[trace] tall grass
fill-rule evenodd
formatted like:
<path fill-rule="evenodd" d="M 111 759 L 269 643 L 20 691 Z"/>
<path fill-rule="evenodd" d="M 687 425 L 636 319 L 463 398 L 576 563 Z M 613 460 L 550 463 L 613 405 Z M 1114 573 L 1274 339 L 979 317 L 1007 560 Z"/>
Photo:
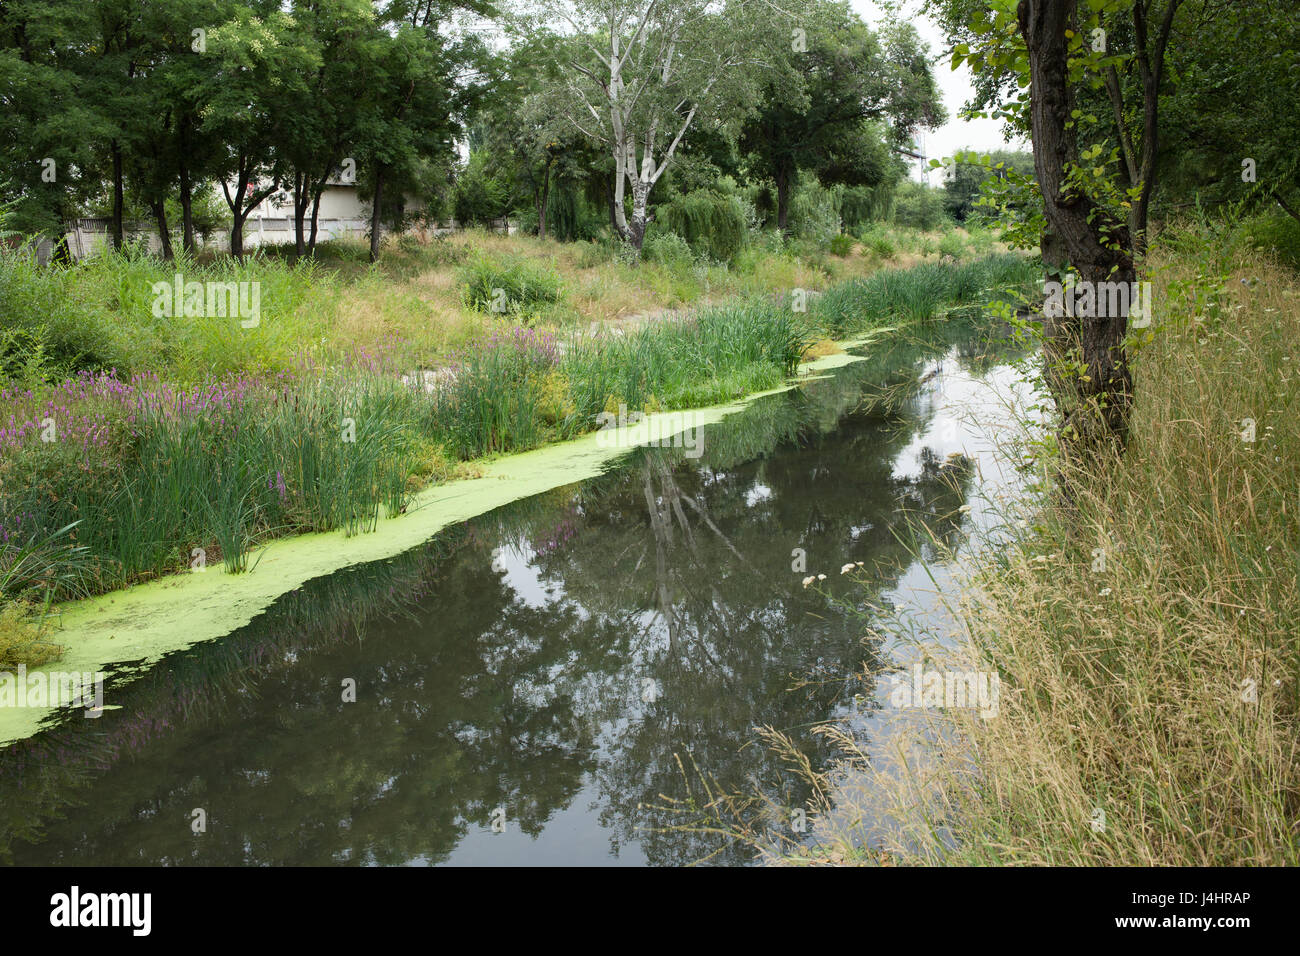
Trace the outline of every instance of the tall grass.
<path fill-rule="evenodd" d="M 560 277 L 556 272 L 519 258 L 502 259 L 484 255 L 475 258 L 463 268 L 461 280 L 465 302 L 470 307 L 479 311 L 503 314 L 533 316 L 540 310 L 560 302 L 563 292 Z"/>
<path fill-rule="evenodd" d="M 195 381 L 236 371 L 276 370 L 291 367 L 295 355 L 317 338 L 312 334 L 335 308 L 338 289 L 310 259 L 291 266 L 274 257 L 254 255 L 241 262 L 227 257 L 205 263 L 182 254 L 168 264 L 132 246 L 120 252 L 94 256 L 72 267 L 41 267 L 33 255 L 11 252 L 0 255 L 0 362 L 12 376 L 17 349 L 3 345 L 7 338 L 29 356 L 38 350 L 44 359 L 42 371 L 53 375 L 113 369 L 125 372 L 165 369 L 181 380 Z M 154 283 L 173 284 L 179 274 L 185 282 L 258 283 L 260 318 L 256 328 L 246 328 L 222 315 L 155 315 Z"/>
<path fill-rule="evenodd" d="M 292 532 L 341 528 L 350 534 L 374 528 L 382 505 L 395 513 L 405 507 L 407 477 L 421 469 L 418 407 L 428 400 L 395 381 L 376 376 L 226 381 L 206 389 L 178 393 L 147 379 L 128 384 L 104 375 L 63 391 L 62 404 L 37 403 L 66 417 L 64 432 L 47 443 L 27 435 L 9 436 L 0 466 L 0 534 L 9 539 L 27 528 L 52 529 L 74 524 L 77 547 L 95 562 L 92 590 L 110 589 L 139 579 L 222 559 L 230 571 L 246 570 L 249 550 L 263 537 Z M 80 397 L 117 411 L 75 417 Z M 75 593 L 53 578 L 46 586 L 60 597 Z M 13 564 L 6 547 L 0 565 Z"/>
<path fill-rule="evenodd" d="M 1018 520 L 1008 514 L 1009 546 L 986 555 L 974 572 L 978 598 L 964 610 L 968 655 L 1001 674 L 1001 714 L 990 721 L 949 710 L 944 730 L 930 729 L 901 774 L 875 777 L 873 790 L 890 794 L 897 828 L 884 846 L 903 862 L 1036 865 L 1297 865 L 1300 861 L 1300 514 L 1295 497 L 1300 479 L 1300 280 L 1223 234 L 1169 237 L 1150 259 L 1156 290 L 1156 324 L 1135 338 L 1137 397 L 1126 456 L 1072 467 L 1047 454 L 1050 475 L 1068 481 L 1073 503 L 1065 503 L 1046 481 Z M 852 828 L 840 835 L 846 845 L 862 842 Z M 871 774 L 860 752 L 853 762 Z"/>
<path fill-rule="evenodd" d="M 553 333 L 516 325 L 456 351 L 431 379 L 401 374 L 389 356 L 365 354 L 325 363 L 309 352 L 296 352 L 283 369 L 272 338 L 247 347 L 270 349 L 263 362 L 239 359 L 256 370 L 205 376 L 195 386 L 152 375 L 85 370 L 55 385 L 15 380 L 0 393 L 0 536 L 0 570 L 33 564 L 20 550 L 28 536 L 66 534 L 70 549 L 44 545 L 37 551 L 59 567 L 40 580 L 45 601 L 70 597 L 220 562 L 233 574 L 251 570 L 258 546 L 277 535 L 340 529 L 351 535 L 375 529 L 381 514 L 400 514 L 420 484 L 454 470 L 454 462 L 525 450 L 595 428 L 601 411 L 650 411 L 708 405 L 774 387 L 794 371 L 809 345 L 839 330 L 932 315 L 926 305 L 958 290 L 977 295 L 976 282 L 963 282 L 960 270 L 979 269 L 979 283 L 1013 274 L 1011 264 L 919 267 L 923 274 L 897 273 L 836 299 L 836 323 L 825 323 L 823 307 L 796 314 L 788 297 L 754 297 L 700 309 L 688 316 L 641 325 L 625 335 L 607 331 L 561 344 Z M 119 307 L 136 314 L 149 305 L 139 297 L 161 264 L 129 257 L 106 258 L 99 284 L 116 283 Z M 276 262 L 247 274 L 275 275 L 310 290 L 314 267 Z M 479 258 L 464 273 L 476 288 L 502 279 L 492 263 Z M 168 353 L 164 344 L 190 334 L 185 322 L 159 322 L 160 338 L 145 345 Z M 191 360 L 204 352 L 186 347 Z"/>
<path fill-rule="evenodd" d="M 962 263 L 922 263 L 910 268 L 883 270 L 863 279 L 851 280 L 833 287 L 817 298 L 813 311 L 815 321 L 837 338 L 872 327 L 903 319 L 913 322 L 932 320 L 941 307 L 987 302 L 1009 288 L 1028 292 L 1031 285 L 1041 278 L 1041 270 L 1033 260 L 1011 253 L 1002 253 Z"/>
<path fill-rule="evenodd" d="M 652 409 L 712 404 L 776 385 L 794 370 L 805 348 L 814 338 L 813 332 L 790 308 L 769 300 L 756 300 L 707 308 L 688 318 L 645 326 L 627 337 L 606 336 L 573 348 L 562 365 L 580 415 L 592 415 L 625 404 L 629 409 Z"/>

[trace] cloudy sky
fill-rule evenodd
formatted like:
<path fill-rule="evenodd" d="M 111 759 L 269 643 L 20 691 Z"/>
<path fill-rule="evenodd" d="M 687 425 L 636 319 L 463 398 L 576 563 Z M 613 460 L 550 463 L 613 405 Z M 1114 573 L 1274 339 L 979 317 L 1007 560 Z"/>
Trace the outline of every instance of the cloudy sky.
<path fill-rule="evenodd" d="M 983 151 L 1008 147 L 1002 136 L 1002 123 L 991 120 L 962 121 L 957 115 L 958 109 L 972 97 L 971 71 L 963 64 L 956 72 L 950 69 L 947 57 L 942 57 L 934 66 L 934 71 L 949 117 L 948 122 L 941 128 L 923 133 L 918 142 L 927 158 L 944 158 L 965 147 Z M 921 36 L 929 45 L 932 59 L 948 49 L 941 32 L 933 22 L 919 13 L 920 2 L 912 0 L 906 6 L 908 20 L 914 24 Z M 850 0 L 852 7 L 868 25 L 876 26 L 884 16 L 874 0 Z M 916 178 L 925 179 L 924 162 L 915 164 L 912 175 Z M 942 170 L 928 172 L 931 181 L 935 186 L 941 182 Z M 1017 143 L 1020 148 L 1027 148 L 1027 144 Z"/>

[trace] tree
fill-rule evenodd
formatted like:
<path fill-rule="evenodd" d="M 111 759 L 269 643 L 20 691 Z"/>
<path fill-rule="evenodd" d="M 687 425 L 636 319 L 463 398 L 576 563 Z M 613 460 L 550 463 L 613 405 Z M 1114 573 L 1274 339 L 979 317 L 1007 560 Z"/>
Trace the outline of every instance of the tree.
<path fill-rule="evenodd" d="M 386 207 L 400 216 L 404 206 L 400 200 L 387 205 L 385 191 L 389 186 L 398 198 L 421 182 L 432 161 L 437 165 L 454 153 L 454 139 L 461 131 L 463 118 L 483 92 L 477 81 L 487 56 L 478 37 L 461 37 L 442 29 L 455 10 L 485 11 L 491 8 L 474 0 L 394 0 L 387 8 L 382 23 L 387 38 L 375 59 L 362 96 L 357 142 L 359 177 L 362 195 L 371 200 L 370 261 L 378 260 L 384 212 Z"/>
<path fill-rule="evenodd" d="M 78 5 L 68 3 L 7 3 L 0 5 L 0 154 L 13 206 L 8 226 L 24 234 L 43 234 L 56 240 L 56 257 L 67 257 L 65 234 L 85 203 L 100 187 L 96 146 L 112 136 L 112 127 L 107 118 L 81 95 L 81 75 L 85 69 L 84 59 L 95 45 L 95 24 Z"/>
<path fill-rule="evenodd" d="M 734 127 L 757 97 L 760 74 L 773 62 L 781 45 L 790 43 L 792 17 L 759 0 L 635 0 L 544 0 L 529 26 L 536 31 L 549 30 L 545 22 L 565 21 L 571 33 L 554 39 L 556 58 L 568 68 L 563 83 L 550 91 L 554 110 L 583 135 L 605 145 L 614 162 L 613 220 L 617 234 L 640 250 L 649 217 L 649 198 L 694 124 L 706 120 Z M 631 216 L 625 208 L 625 197 L 631 192 Z"/>
<path fill-rule="evenodd" d="M 918 126 L 933 127 L 942 124 L 945 115 L 920 40 L 911 25 L 891 25 L 884 30 L 885 44 L 841 2 L 819 3 L 804 35 L 797 36 L 766 83 L 760 108 L 745 126 L 740 140 L 755 172 L 773 179 L 777 195 L 777 225 L 787 232 L 791 188 L 798 170 L 814 171 L 824 185 L 875 186 L 894 173 L 880 130 L 883 123 L 890 148 L 911 154 L 911 135 Z"/>
<path fill-rule="evenodd" d="M 331 176 L 344 176 L 346 181 L 355 181 L 355 160 L 344 168 L 357 138 L 361 112 L 355 90 L 357 77 L 371 74 L 374 59 L 384 39 L 370 0 L 301 0 L 294 4 L 295 26 L 316 67 L 306 86 L 298 89 L 302 101 L 290 105 L 286 119 L 288 134 L 282 146 L 290 172 L 294 204 L 295 248 L 298 256 L 313 254 L 315 249 L 320 201 Z M 305 226 L 310 209 L 310 235 Z"/>
<path fill-rule="evenodd" d="M 246 219 L 266 198 L 282 189 L 289 172 L 286 155 L 276 148 L 288 138 L 292 105 L 302 99 L 308 78 L 319 68 L 319 52 L 311 49 L 295 29 L 293 17 L 279 10 L 276 0 L 260 0 L 255 9 L 247 5 L 235 9 L 230 19 L 207 31 L 205 57 L 211 57 L 213 66 L 207 78 L 202 116 L 205 131 L 210 131 L 220 146 L 217 167 L 223 195 L 232 214 L 230 251 L 237 259 L 243 256 L 243 229 Z"/>
<path fill-rule="evenodd" d="M 1300 56 L 1300 14 L 1294 6 L 1263 0 L 1238 0 L 1232 17 L 1218 16 L 1209 0 L 1184 0 L 1183 13 L 1175 24 L 1175 40 L 1169 44 L 1169 73 L 1177 78 L 1163 113 L 1162 148 L 1157 164 L 1166 207 L 1220 204 L 1245 200 L 1251 205 L 1277 208 L 1300 221 L 1300 161 L 1294 146 L 1300 139 Z M 1250 104 L 1241 108 L 1224 108 L 1228 104 Z"/>
<path fill-rule="evenodd" d="M 1061 275 L 1068 271 L 1093 293 L 1087 313 L 1045 316 L 1047 379 L 1063 421 L 1060 433 L 1063 450 L 1083 449 L 1101 442 L 1125 443 L 1133 387 L 1124 344 L 1133 295 L 1098 295 L 1100 288 L 1134 290 L 1138 257 L 1143 252 L 1150 201 L 1156 185 L 1160 108 L 1168 43 L 1181 0 L 1089 0 L 1084 8 L 1075 0 L 993 0 L 984 9 L 965 0 L 932 0 L 929 8 L 945 10 L 950 24 L 958 10 L 968 14 L 966 39 L 953 45 L 953 66 L 967 61 L 976 75 L 987 74 L 983 93 L 1012 85 L 1017 90 L 996 112 L 1016 130 L 1031 133 L 1037 183 L 1043 206 L 1041 249 L 1048 272 Z M 1110 124 L 1102 124 L 1093 108 L 1099 101 L 1111 103 Z M 1136 85 L 1136 97 L 1125 91 Z"/>
<path fill-rule="evenodd" d="M 539 238 L 545 238 L 548 231 L 548 211 L 553 187 L 562 179 L 570 186 L 585 178 L 592 148 L 585 138 L 551 109 L 547 98 L 541 91 L 558 84 L 562 67 L 548 52 L 546 41 L 525 34 L 517 38 L 509 51 L 495 61 L 491 92 L 471 139 L 483 152 L 489 174 L 512 184 L 511 206 L 525 195 L 537 218 Z"/>
<path fill-rule="evenodd" d="M 978 156 L 969 150 L 960 150 L 954 157 L 943 185 L 945 211 L 956 221 L 965 222 L 978 217 L 977 201 L 980 197 L 983 184 L 991 179 L 1005 180 L 1009 172 L 1031 176 L 1033 172 L 1033 153 L 1008 150 L 997 150 Z"/>

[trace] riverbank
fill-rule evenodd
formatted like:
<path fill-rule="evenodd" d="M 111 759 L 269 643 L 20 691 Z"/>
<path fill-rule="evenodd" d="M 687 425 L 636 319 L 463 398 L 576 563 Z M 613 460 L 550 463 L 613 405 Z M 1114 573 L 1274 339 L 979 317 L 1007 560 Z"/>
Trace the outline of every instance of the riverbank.
<path fill-rule="evenodd" d="M 597 433 L 481 463 L 478 475 L 432 486 L 412 496 L 405 514 L 378 524 L 373 533 L 346 535 L 333 531 L 304 534 L 267 541 L 258 552 L 254 573 L 232 573 L 218 565 L 199 573 L 176 574 L 62 605 L 53 637 L 62 647 L 57 669 L 75 673 L 114 672 L 115 689 L 146 672 L 165 655 L 224 636 L 244 626 L 278 599 L 310 581 L 347 567 L 394 557 L 420 545 L 442 530 L 521 499 L 598 475 L 632 445 L 637 425 Z M 32 736 L 57 708 L 53 706 L 0 707 L 0 746 Z M 691 427 L 698 429 L 745 408 L 758 394 L 737 402 L 691 411 Z M 854 360 L 841 352 L 800 365 L 798 375 L 803 378 Z M 662 413 L 646 417 L 644 426 L 655 427 L 680 423 L 680 416 Z M 797 380 L 773 390 L 795 387 Z"/>
<path fill-rule="evenodd" d="M 859 618 L 819 589 L 803 587 L 790 549 L 805 549 L 809 568 L 861 560 L 886 594 L 909 565 L 910 523 L 920 515 L 944 538 L 957 532 L 971 475 L 938 466 L 959 441 L 939 398 L 1003 362 L 1001 323 L 959 319 L 876 340 L 782 390 L 702 428 L 696 448 L 631 447 L 596 475 L 527 497 L 449 527 L 392 558 L 359 563 L 310 580 L 231 633 L 173 654 L 146 670 L 109 674 L 102 719 L 70 718 L 0 751 L 0 860 L 28 866 L 74 860 L 93 865 L 157 862 L 177 865 L 502 862 L 691 864 L 716 849 L 727 862 L 748 863 L 753 854 L 722 839 L 664 829 L 676 821 L 654 808 L 663 795 L 685 799 L 675 755 L 692 753 L 725 788 L 763 779 L 782 806 L 799 806 L 807 791 L 780 772 L 781 760 L 752 744 L 755 721 L 788 728 L 814 767 L 835 755 L 813 729 L 847 701 L 841 681 L 820 681 L 791 693 L 791 676 L 850 673 L 876 655 L 861 639 Z M 942 435 L 938 460 L 898 475 L 899 463 L 916 463 L 915 435 Z M 211 839 L 194 842 L 189 815 L 193 807 L 222 808 Z M 344 548 L 393 534 L 419 511 L 358 538 L 325 537 Z M 250 584 L 293 539 L 272 543 L 262 566 L 231 585 Z M 828 583 L 850 597 L 853 583 L 832 573 Z M 506 807 L 506 833 L 491 825 L 497 807 Z M 203 574 L 169 579 L 180 588 Z M 411 828 L 412 815 L 439 825 Z"/>
<path fill-rule="evenodd" d="M 980 302 L 987 289 L 1033 280 L 1033 265 L 1015 255 L 1001 254 L 965 262 L 925 263 L 839 284 L 818 297 L 805 290 L 706 307 L 688 316 L 650 324 L 623 335 L 598 332 L 562 342 L 555 331 L 512 324 L 452 355 L 431 387 L 383 355 L 364 353 L 326 365 L 300 354 L 294 367 L 255 373 L 256 362 L 218 379 L 191 384 L 149 373 L 126 379 L 113 372 L 87 370 L 56 385 L 10 386 L 4 393 L 11 419 L 1 434 L 0 492 L 5 554 L 0 593 L 6 600 L 0 663 L 40 665 L 57 657 L 58 648 L 42 629 L 51 603 L 115 590 L 182 571 L 245 573 L 267 541 L 306 533 L 374 531 L 383 516 L 404 514 L 426 487 L 483 473 L 485 460 L 575 438 L 625 409 L 647 413 L 715 405 L 775 388 L 832 337 L 841 339 L 899 323 L 930 321 L 942 308 Z"/>
<path fill-rule="evenodd" d="M 1075 504 L 1069 508 L 1050 492 L 1062 466 L 1047 446 L 1027 444 L 1043 479 L 1021 509 L 1004 514 L 1007 544 L 976 558 L 970 601 L 952 606 L 966 639 L 961 666 L 998 676 L 1000 688 L 996 717 L 961 707 L 933 711 L 920 739 L 893 747 L 903 772 L 885 773 L 851 747 L 845 761 L 871 782 L 862 789 L 890 805 L 889 837 L 827 826 L 828 853 L 850 861 L 962 865 L 1181 866 L 1297 865 L 1300 861 L 1300 556 L 1300 387 L 1300 279 L 1232 229 L 1166 231 L 1148 260 L 1156 296 L 1155 321 L 1137 342 L 1134 358 L 1137 398 L 1126 456 L 1067 474 Z M 853 818 L 851 797 L 842 816 Z"/>

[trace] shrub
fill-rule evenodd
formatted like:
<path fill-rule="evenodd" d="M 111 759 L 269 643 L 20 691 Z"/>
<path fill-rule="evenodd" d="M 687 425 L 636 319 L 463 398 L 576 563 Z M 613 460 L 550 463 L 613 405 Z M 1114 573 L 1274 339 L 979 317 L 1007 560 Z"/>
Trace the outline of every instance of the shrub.
<path fill-rule="evenodd" d="M 1279 214 L 1270 216 L 1263 216 L 1245 223 L 1242 228 L 1245 238 L 1252 244 L 1273 251 L 1280 262 L 1294 269 L 1300 269 L 1300 222 L 1286 215 Z"/>
<path fill-rule="evenodd" d="M 845 257 L 851 254 L 855 244 L 853 238 L 846 234 L 841 233 L 833 236 L 830 242 L 830 249 L 831 253 L 838 256 Z"/>
<path fill-rule="evenodd" d="M 870 253 L 884 260 L 892 259 L 897 255 L 898 247 L 889 229 L 885 225 L 877 223 L 865 229 L 860 230 L 858 234 L 859 239 Z"/>
<path fill-rule="evenodd" d="M 894 220 L 896 224 L 927 231 L 939 228 L 945 220 L 942 190 L 932 188 L 914 181 L 909 180 L 900 183 L 895 198 Z"/>
<path fill-rule="evenodd" d="M 614 261 L 617 256 L 617 243 L 607 239 L 598 241 L 589 241 L 579 240 L 574 244 L 578 250 L 578 267 L 584 269 L 593 268 Z"/>
<path fill-rule="evenodd" d="M 789 213 L 789 225 L 792 235 L 812 243 L 823 249 L 829 248 L 834 236 L 839 235 L 841 228 L 838 198 L 836 192 L 822 186 L 811 176 L 802 177 L 791 198 Z"/>
<path fill-rule="evenodd" d="M 696 256 L 705 256 L 720 262 L 731 262 L 744 245 L 748 230 L 745 209 L 738 197 L 724 195 L 708 190 L 696 190 L 657 207 L 652 228 L 653 234 L 673 233 L 685 239 Z"/>
<path fill-rule="evenodd" d="M 938 246 L 939 254 L 950 256 L 954 259 L 962 259 L 966 253 L 966 246 L 959 234 L 954 231 L 946 233 L 941 239 Z"/>
<path fill-rule="evenodd" d="M 61 373 L 123 365 L 127 362 L 130 349 L 118 324 L 112 321 L 105 309 L 107 289 L 98 295 L 77 283 L 82 267 L 64 268 L 40 266 L 31 247 L 0 251 L 0 361 L 8 371 L 30 363 L 30 357 L 39 356 L 42 364 Z"/>
<path fill-rule="evenodd" d="M 534 314 L 541 308 L 560 302 L 563 296 L 561 280 L 555 271 L 518 258 L 501 260 L 488 256 L 479 256 L 462 269 L 461 279 L 464 300 L 467 306 L 482 312 L 517 315 L 522 314 Z"/>
<path fill-rule="evenodd" d="M 669 266 L 692 263 L 693 259 L 691 247 L 684 238 L 672 232 L 658 232 L 647 237 L 643 244 L 642 255 L 645 260 Z"/>
<path fill-rule="evenodd" d="M 489 173 L 489 153 L 485 150 L 475 150 L 470 156 L 466 166 L 457 178 L 452 204 L 455 217 L 461 225 L 483 224 L 508 213 L 510 189 L 507 184 Z"/>

